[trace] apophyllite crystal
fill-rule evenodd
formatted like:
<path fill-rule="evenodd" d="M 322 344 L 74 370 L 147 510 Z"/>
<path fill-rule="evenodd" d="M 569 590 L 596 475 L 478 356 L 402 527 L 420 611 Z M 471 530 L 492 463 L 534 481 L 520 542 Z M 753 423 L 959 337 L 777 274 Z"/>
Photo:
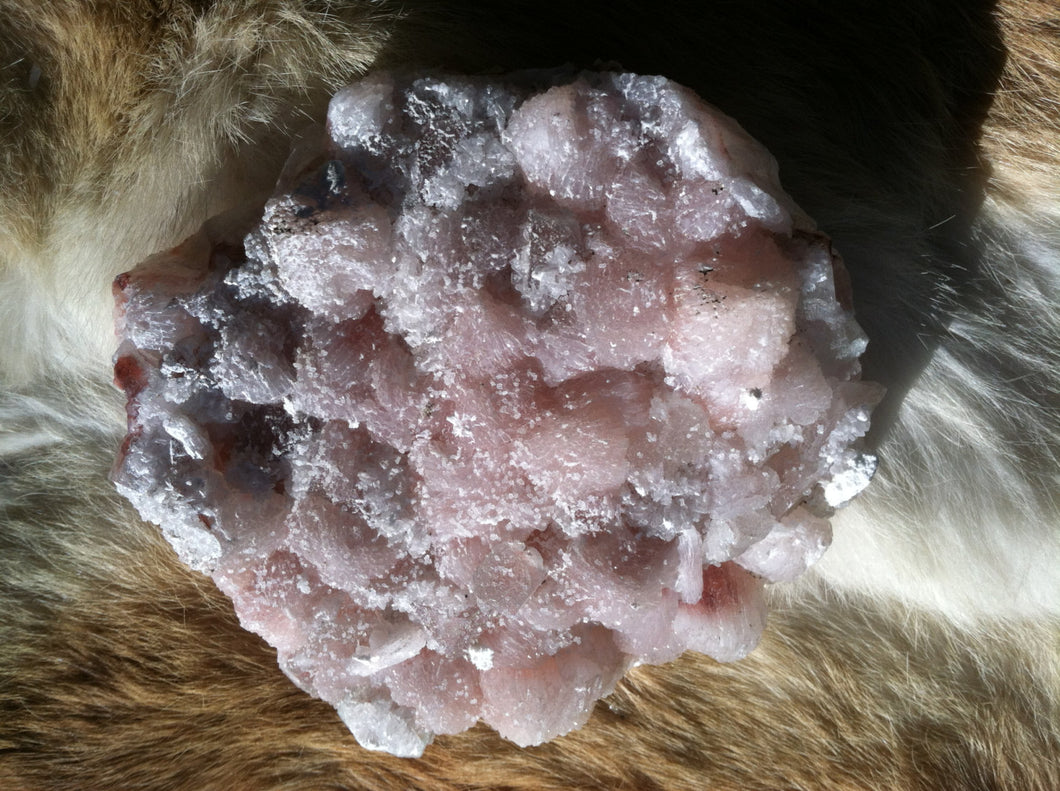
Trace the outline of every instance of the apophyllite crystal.
<path fill-rule="evenodd" d="M 829 543 L 827 514 L 867 483 L 872 463 L 855 449 L 879 389 L 856 380 L 864 339 L 836 287 L 838 258 L 779 187 L 774 160 L 732 121 L 670 81 L 631 74 L 531 74 L 501 80 L 373 77 L 340 93 L 332 102 L 326 135 L 298 149 L 280 190 L 241 247 L 207 230 L 119 279 L 118 380 L 130 397 L 130 431 L 113 477 L 145 517 L 159 524 L 186 564 L 211 574 L 246 626 L 276 647 L 282 668 L 298 685 L 334 705 L 361 745 L 416 756 L 435 735 L 457 733 L 481 719 L 521 746 L 539 743 L 578 727 L 633 662 L 667 663 L 689 648 L 729 661 L 749 652 L 764 626 L 762 584 L 795 578 Z"/>

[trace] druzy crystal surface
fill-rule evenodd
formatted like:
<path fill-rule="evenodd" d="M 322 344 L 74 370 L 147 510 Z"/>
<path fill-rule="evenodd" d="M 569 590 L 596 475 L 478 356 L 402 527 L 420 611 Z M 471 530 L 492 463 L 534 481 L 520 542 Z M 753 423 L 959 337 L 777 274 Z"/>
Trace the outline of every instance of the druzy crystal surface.
<path fill-rule="evenodd" d="M 117 280 L 120 346 L 116 379 L 129 395 L 130 429 L 113 478 L 146 518 L 157 522 L 186 564 L 208 573 L 232 600 L 242 623 L 276 647 L 281 666 L 297 685 L 331 703 L 362 745 L 402 755 L 419 755 L 435 734 L 453 734 L 482 720 L 519 745 L 537 744 L 579 726 L 632 663 L 666 663 L 689 649 L 733 661 L 754 647 L 764 624 L 763 584 L 799 576 L 829 542 L 829 510 L 866 485 L 873 464 L 856 450 L 879 390 L 857 380 L 864 337 L 845 304 L 838 258 L 779 186 L 774 160 L 731 120 L 665 79 L 624 74 L 534 74 L 499 79 L 374 76 L 334 97 L 326 133 L 301 145 L 258 227 L 236 243 L 208 229 Z"/>

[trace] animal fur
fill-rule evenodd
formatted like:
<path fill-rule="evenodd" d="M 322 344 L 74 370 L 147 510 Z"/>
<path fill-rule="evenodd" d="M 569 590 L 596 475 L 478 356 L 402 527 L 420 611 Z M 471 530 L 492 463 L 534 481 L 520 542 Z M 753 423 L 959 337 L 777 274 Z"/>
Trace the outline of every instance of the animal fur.
<path fill-rule="evenodd" d="M 0 0 L 0 762 L 0 787 L 20 790 L 97 789 L 994 789 L 1060 789 L 1060 27 L 1060 12 L 1050 0 L 899 0 L 884 7 L 859 0 L 651 3 L 542 0 L 474 4 L 443 0 Z M 173 245 L 212 214 L 267 195 L 297 130 L 321 115 L 330 91 L 370 69 L 399 66 L 475 71 L 603 61 L 676 78 L 733 116 L 777 155 L 787 191 L 832 235 L 850 270 L 858 316 L 871 337 L 865 372 L 890 387 L 872 436 L 882 461 L 876 482 L 837 519 L 835 544 L 812 576 L 771 592 L 773 612 L 762 644 L 748 659 L 727 666 L 690 653 L 670 666 L 636 668 L 582 730 L 539 748 L 519 750 L 483 727 L 436 741 L 418 761 L 360 750 L 329 707 L 298 692 L 277 668 L 273 651 L 239 627 L 229 605 L 208 580 L 180 566 L 154 527 L 140 523 L 106 480 L 124 426 L 121 400 L 109 383 L 111 278 L 151 252 Z"/>

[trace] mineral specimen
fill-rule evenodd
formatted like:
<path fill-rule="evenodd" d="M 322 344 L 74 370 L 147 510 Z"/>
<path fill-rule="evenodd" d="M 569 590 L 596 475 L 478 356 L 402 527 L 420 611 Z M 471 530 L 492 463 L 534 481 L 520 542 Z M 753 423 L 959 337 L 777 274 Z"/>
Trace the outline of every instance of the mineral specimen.
<path fill-rule="evenodd" d="M 747 654 L 764 628 L 763 583 L 796 578 L 829 542 L 829 510 L 867 484 L 873 463 L 856 449 L 879 389 L 857 380 L 864 339 L 836 287 L 838 257 L 779 187 L 774 160 L 731 120 L 664 78 L 617 74 L 533 74 L 498 80 L 377 75 L 339 93 L 331 104 L 327 133 L 293 157 L 281 189 L 242 246 L 205 231 L 119 279 L 117 381 L 129 394 L 130 429 L 113 479 L 146 518 L 157 522 L 187 565 L 211 574 L 246 626 L 275 646 L 281 666 L 295 683 L 332 704 L 362 746 L 418 756 L 435 734 L 456 734 L 482 719 L 518 745 L 536 744 L 578 727 L 632 663 L 666 663 L 690 648 L 729 661 Z"/>

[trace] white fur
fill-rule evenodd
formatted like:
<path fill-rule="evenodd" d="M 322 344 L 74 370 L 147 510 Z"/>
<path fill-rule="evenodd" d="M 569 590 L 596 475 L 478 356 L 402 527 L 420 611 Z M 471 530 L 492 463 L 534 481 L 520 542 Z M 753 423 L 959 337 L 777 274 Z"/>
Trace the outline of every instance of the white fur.
<path fill-rule="evenodd" d="M 985 203 L 975 231 L 982 255 L 981 279 L 989 285 L 977 311 L 959 314 L 902 404 L 894 429 L 880 450 L 881 471 L 864 496 L 836 515 L 834 543 L 816 572 L 839 587 L 873 591 L 939 610 L 963 621 L 983 615 L 1060 617 L 1060 463 L 1054 455 L 1060 433 L 1060 235 L 994 201 Z"/>

